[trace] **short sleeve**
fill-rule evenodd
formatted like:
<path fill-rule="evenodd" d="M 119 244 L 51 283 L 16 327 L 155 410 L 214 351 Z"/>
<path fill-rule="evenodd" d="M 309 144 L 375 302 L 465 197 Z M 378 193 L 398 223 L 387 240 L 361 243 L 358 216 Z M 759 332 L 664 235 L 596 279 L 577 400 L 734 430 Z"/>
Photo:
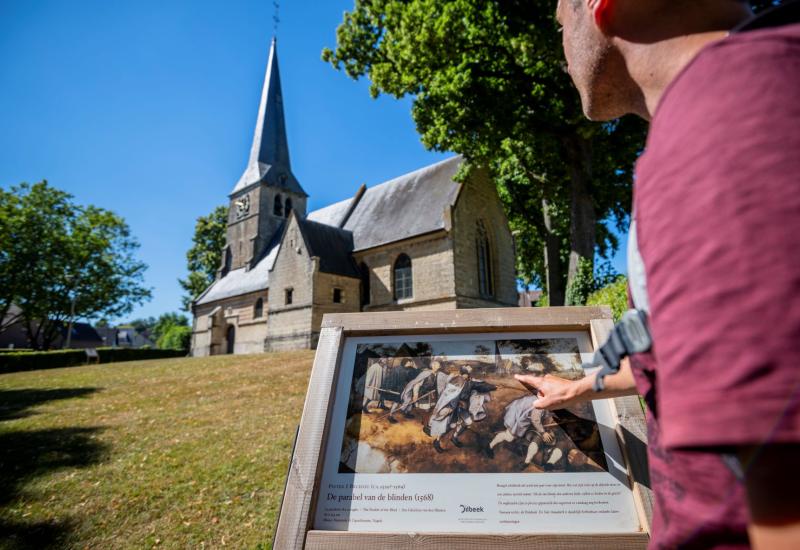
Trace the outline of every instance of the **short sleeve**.
<path fill-rule="evenodd" d="M 704 447 L 800 441 L 800 100 L 800 26 L 791 31 L 758 31 L 730 38 L 703 51 L 667 91 L 653 121 L 646 151 L 638 162 L 634 195 L 638 241 L 646 273 L 656 362 L 656 389 L 662 442 L 665 447 Z"/>

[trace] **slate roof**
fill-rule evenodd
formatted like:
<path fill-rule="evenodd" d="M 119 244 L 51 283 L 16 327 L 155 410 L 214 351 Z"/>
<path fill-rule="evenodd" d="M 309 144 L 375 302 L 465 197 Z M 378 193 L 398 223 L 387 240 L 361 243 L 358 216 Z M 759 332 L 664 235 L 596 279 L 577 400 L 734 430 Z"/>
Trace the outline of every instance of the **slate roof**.
<path fill-rule="evenodd" d="M 343 229 L 309 220 L 302 220 L 298 218 L 298 224 L 305 240 L 310 255 L 319 257 L 319 268 L 321 272 L 342 275 L 352 277 L 359 277 L 359 272 L 352 257 L 353 245 L 353 234 Z"/>
<path fill-rule="evenodd" d="M 316 222 L 337 227 L 339 227 L 345 215 L 347 214 L 349 207 L 353 200 L 353 198 L 349 198 L 347 199 L 308 213 L 306 219 Z"/>
<path fill-rule="evenodd" d="M 71 341 L 76 342 L 94 342 L 99 344 L 103 342 L 102 338 L 90 324 L 82 322 L 73 322 L 72 327 Z M 62 322 L 60 327 L 58 329 L 62 338 L 66 341 L 69 325 L 67 322 Z"/>
<path fill-rule="evenodd" d="M 266 256 L 251 269 L 241 268 L 232 270 L 212 284 L 201 296 L 196 299 L 195 304 L 200 305 L 235 296 L 267 289 L 269 285 L 269 273 L 274 263 L 280 245 L 275 244 L 268 252 Z"/>
<path fill-rule="evenodd" d="M 445 228 L 445 210 L 456 201 L 460 186 L 453 178 L 463 160 L 461 156 L 456 156 L 367 189 L 356 206 L 343 228 L 353 233 L 354 250 L 358 251 L 409 238 Z M 352 199 L 348 199 L 307 215 L 309 219 L 322 222 L 335 219 L 337 215 L 344 215 Z"/>
<path fill-rule="evenodd" d="M 254 136 L 247 167 L 231 193 L 232 196 L 253 185 L 263 181 L 268 185 L 281 188 L 303 196 L 307 196 L 291 170 L 278 63 L 276 39 L 272 39 L 267 69 L 262 91 Z"/>

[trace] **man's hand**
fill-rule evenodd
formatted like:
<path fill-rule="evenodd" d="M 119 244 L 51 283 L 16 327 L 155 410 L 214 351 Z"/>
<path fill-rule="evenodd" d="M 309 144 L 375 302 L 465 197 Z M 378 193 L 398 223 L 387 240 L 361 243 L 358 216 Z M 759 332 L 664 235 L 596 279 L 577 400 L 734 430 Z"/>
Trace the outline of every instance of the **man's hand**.
<path fill-rule="evenodd" d="M 556 437 L 555 436 L 552 432 L 548 431 L 542 434 L 542 439 L 544 443 L 548 445 L 552 445 L 556 441 Z"/>
<path fill-rule="evenodd" d="M 528 389 L 539 397 L 534 404 L 534 407 L 539 409 L 554 410 L 566 408 L 589 400 L 610 398 L 636 394 L 635 382 L 628 359 L 626 357 L 622 362 L 618 373 L 604 377 L 605 389 L 599 393 L 593 390 L 594 374 L 577 380 L 569 380 L 548 374 L 543 376 L 533 375 L 515 375 L 516 379 Z"/>
<path fill-rule="evenodd" d="M 591 399 L 591 395 L 587 397 L 583 394 L 586 394 L 585 382 L 586 378 L 573 381 L 548 374 L 543 376 L 533 375 L 515 375 L 516 379 L 539 397 L 534 404 L 534 408 L 552 410 L 566 408 L 586 400 Z M 591 384 L 589 384 L 588 390 L 591 391 Z"/>

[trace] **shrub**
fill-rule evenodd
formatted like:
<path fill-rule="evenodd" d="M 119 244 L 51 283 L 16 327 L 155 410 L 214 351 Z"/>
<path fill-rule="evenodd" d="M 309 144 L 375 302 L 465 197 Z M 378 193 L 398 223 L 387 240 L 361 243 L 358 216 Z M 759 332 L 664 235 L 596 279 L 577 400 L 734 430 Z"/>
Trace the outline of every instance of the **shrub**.
<path fill-rule="evenodd" d="M 190 345 L 192 330 L 189 326 L 172 325 L 162 334 L 157 343 L 157 348 L 168 350 L 180 350 L 186 353 L 188 352 Z"/>
<path fill-rule="evenodd" d="M 622 315 L 628 308 L 627 278 L 621 275 L 616 281 L 590 294 L 585 304 L 594 306 L 601 305 L 606 305 L 611 307 L 613 315 L 615 321 L 619 321 Z"/>
<path fill-rule="evenodd" d="M 0 374 L 23 371 L 58 368 L 82 365 L 87 364 L 87 357 L 85 351 L 81 349 L 4 353 L 0 354 Z M 97 348 L 100 363 L 105 363 L 177 357 L 185 356 L 187 352 L 180 350 L 139 349 L 122 348 Z"/>

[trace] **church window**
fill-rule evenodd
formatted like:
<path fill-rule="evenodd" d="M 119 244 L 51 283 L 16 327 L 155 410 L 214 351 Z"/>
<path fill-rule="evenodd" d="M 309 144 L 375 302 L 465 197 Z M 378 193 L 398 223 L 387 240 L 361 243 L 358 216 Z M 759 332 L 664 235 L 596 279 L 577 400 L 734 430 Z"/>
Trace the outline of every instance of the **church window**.
<path fill-rule="evenodd" d="M 362 307 L 370 303 L 370 275 L 368 266 L 362 262 L 359 267 L 361 283 L 360 288 L 360 303 Z"/>
<path fill-rule="evenodd" d="M 334 288 L 333 291 L 333 302 L 336 303 L 342 303 L 342 289 L 340 288 Z"/>
<path fill-rule="evenodd" d="M 483 297 L 491 297 L 494 295 L 492 266 L 491 249 L 488 233 L 483 222 L 479 220 L 477 226 L 476 236 L 477 258 L 478 280 L 479 293 Z"/>
<path fill-rule="evenodd" d="M 285 305 L 291 305 L 293 302 L 293 288 L 289 288 L 285 289 Z"/>
<path fill-rule="evenodd" d="M 263 315 L 263 300 L 264 299 L 260 298 L 256 301 L 254 308 L 254 318 L 261 318 Z"/>
<path fill-rule="evenodd" d="M 292 210 L 292 202 L 290 197 L 287 197 L 285 203 L 285 215 L 288 219 L 290 213 Z"/>
<path fill-rule="evenodd" d="M 232 260 L 232 255 L 230 247 L 226 246 L 224 253 L 224 259 L 222 269 L 222 275 L 223 277 L 227 275 L 231 268 Z"/>
<path fill-rule="evenodd" d="M 274 201 L 273 214 L 276 216 L 282 216 L 283 211 L 282 206 L 282 199 L 280 195 L 279 194 L 275 196 Z"/>
<path fill-rule="evenodd" d="M 397 300 L 409 298 L 413 297 L 412 272 L 412 266 L 411 259 L 405 254 L 401 254 L 394 263 L 394 298 Z"/>

